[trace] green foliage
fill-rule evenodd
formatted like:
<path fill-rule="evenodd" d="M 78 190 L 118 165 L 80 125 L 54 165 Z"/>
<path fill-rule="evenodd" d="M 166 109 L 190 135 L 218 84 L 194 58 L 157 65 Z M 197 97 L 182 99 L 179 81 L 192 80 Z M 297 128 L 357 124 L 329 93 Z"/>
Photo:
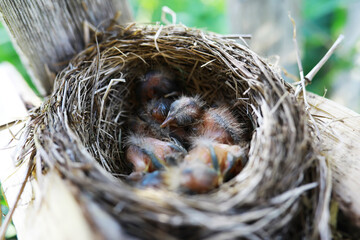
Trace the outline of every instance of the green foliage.
<path fill-rule="evenodd" d="M 201 28 L 220 33 L 228 33 L 229 29 L 227 19 L 225 14 L 226 8 L 226 1 L 220 0 L 200 0 L 202 1 L 184 0 L 181 1 L 177 0 L 132 0 L 131 2 L 134 12 L 135 20 L 138 22 L 159 22 L 161 19 L 161 9 L 163 6 L 167 6 L 176 12 L 177 18 L 177 23 L 182 23 L 187 26 Z"/>
<path fill-rule="evenodd" d="M 1 210 L 3 214 L 7 214 L 8 208 L 8 206 L 6 200 L 5 200 L 3 191 L 2 186 L 0 181 L 0 202 Z"/>
<path fill-rule="evenodd" d="M 38 93 L 27 72 L 15 50 L 12 44 L 9 36 L 6 30 L 2 25 L 0 21 L 0 62 L 8 62 L 14 65 L 16 68 L 21 74 L 32 89 L 38 94 Z"/>
<path fill-rule="evenodd" d="M 347 20 L 347 13 L 346 6 L 353 0 L 346 0 L 342 1 L 334 0 L 317 0 L 319 1 L 303 0 L 302 13 L 303 23 L 300 30 L 303 37 L 304 43 L 303 47 L 304 53 L 302 61 L 305 74 L 309 72 L 319 61 L 325 54 L 343 30 Z M 348 53 L 348 56 L 337 57 L 336 52 L 335 53 L 318 73 L 312 83 L 307 88 L 307 89 L 320 95 L 324 94 L 324 88 L 329 89 L 329 94 L 331 94 L 331 87 L 337 72 L 344 70 L 351 69 L 353 66 L 351 59 L 354 52 Z"/>
<path fill-rule="evenodd" d="M 0 204 L 1 210 L 0 212 L 2 213 L 1 216 L 1 222 L 3 222 L 5 218 L 5 215 L 8 214 L 9 209 L 8 206 L 8 205 L 4 197 L 3 188 L 2 190 L 1 182 L 0 184 Z M 8 240 L 17 239 L 16 234 L 16 230 L 13 224 L 11 223 L 8 228 L 5 235 L 5 239 Z"/>

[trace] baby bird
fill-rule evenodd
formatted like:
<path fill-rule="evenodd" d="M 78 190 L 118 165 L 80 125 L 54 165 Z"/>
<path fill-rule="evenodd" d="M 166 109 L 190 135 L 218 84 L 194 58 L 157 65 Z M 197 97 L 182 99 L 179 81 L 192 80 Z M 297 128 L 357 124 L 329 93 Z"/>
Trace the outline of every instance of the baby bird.
<path fill-rule="evenodd" d="M 181 185 L 187 189 L 191 190 L 193 192 L 199 193 L 206 192 L 215 188 L 224 182 L 229 180 L 241 171 L 242 167 L 242 161 L 246 156 L 243 148 L 237 145 L 231 145 L 219 143 L 214 140 L 203 136 L 194 140 L 193 147 L 191 151 L 185 156 L 183 166 Z"/>
<path fill-rule="evenodd" d="M 152 70 L 146 73 L 142 79 L 139 82 L 136 89 L 136 93 L 138 98 L 143 104 L 148 102 L 148 100 L 161 98 L 169 94 L 174 94 L 176 95 L 179 88 L 178 86 L 179 84 L 174 78 L 172 74 L 168 70 L 162 69 L 160 70 Z"/>
<path fill-rule="evenodd" d="M 202 193 L 206 193 L 212 190 L 218 186 L 218 175 L 215 170 L 209 167 L 205 164 L 199 161 L 195 161 L 185 167 L 183 167 L 181 172 L 180 179 L 180 183 L 181 189 L 187 192 L 200 194 Z"/>
<path fill-rule="evenodd" d="M 241 171 L 242 167 L 242 160 L 246 157 L 244 149 L 237 145 L 230 145 L 218 143 L 216 141 L 206 138 L 201 137 L 193 139 L 193 147 L 185 157 L 183 162 L 178 166 L 169 167 L 166 171 L 160 171 L 159 173 L 150 175 L 145 177 L 144 180 L 148 186 L 157 187 L 165 187 L 172 190 L 178 190 L 190 193 L 195 193 L 197 194 L 206 193 L 214 189 L 224 182 L 229 180 Z"/>
<path fill-rule="evenodd" d="M 224 106 L 215 108 L 211 108 L 204 112 L 202 117 L 202 121 L 198 128 L 198 134 L 201 136 L 211 138 L 215 140 L 220 143 L 228 144 L 232 144 L 239 143 L 243 134 L 243 131 L 241 125 L 235 118 L 229 109 Z"/>
<path fill-rule="evenodd" d="M 240 138 L 243 133 L 241 126 L 228 108 L 224 106 L 220 107 L 206 109 L 204 108 L 205 104 L 198 96 L 194 97 L 189 97 L 183 96 L 171 104 L 168 115 L 160 127 L 173 126 L 181 127 L 192 126 L 197 135 L 211 138 L 221 143 L 230 144 L 234 144 L 240 141 Z"/>
<path fill-rule="evenodd" d="M 169 137 L 169 130 L 160 128 L 160 125 L 165 119 L 169 110 L 172 101 L 169 99 L 160 98 L 162 99 L 153 99 L 144 105 L 144 107 L 139 109 L 137 115 L 131 115 L 128 119 L 127 124 L 127 128 L 132 132 L 141 134 L 145 134 L 159 139 Z"/>
<path fill-rule="evenodd" d="M 191 161 L 193 162 L 183 163 L 179 166 L 174 166 L 170 167 L 164 171 L 156 171 L 146 174 L 142 179 L 140 183 L 140 187 L 164 188 L 175 191 L 181 191 L 191 193 L 204 193 L 208 192 L 213 189 L 218 185 L 218 176 L 217 172 L 206 164 L 201 161 Z"/>
<path fill-rule="evenodd" d="M 163 177 L 164 181 L 169 189 L 178 190 L 190 193 L 206 193 L 218 186 L 218 175 L 216 171 L 205 163 L 200 161 L 183 162 L 178 168 L 171 168 L 169 172 L 164 172 L 165 177 Z"/>
<path fill-rule="evenodd" d="M 203 115 L 205 110 L 204 109 L 205 104 L 198 96 L 192 97 L 182 96 L 171 104 L 168 115 L 164 121 L 161 125 L 162 128 L 169 126 L 184 127 L 197 124 Z"/>
<path fill-rule="evenodd" d="M 173 101 L 171 99 L 165 98 L 161 98 L 159 99 L 153 99 L 146 103 L 144 109 L 145 110 L 144 112 L 146 115 L 146 117 L 150 118 L 156 122 L 156 123 L 160 124 L 165 120 L 170 108 L 170 104 L 171 105 Z"/>
<path fill-rule="evenodd" d="M 241 171 L 243 165 L 242 162 L 246 160 L 246 155 L 244 149 L 235 144 L 239 143 L 243 134 L 241 126 L 228 108 L 224 106 L 209 108 L 206 109 L 203 101 L 198 97 L 189 97 L 183 96 L 172 103 L 167 117 L 160 127 L 172 126 L 181 127 L 191 126 L 195 135 L 190 152 L 185 156 L 184 161 L 181 167 L 184 171 L 181 171 L 182 187 L 196 193 L 206 192 L 229 180 Z"/>
<path fill-rule="evenodd" d="M 133 116 L 129 118 L 128 125 L 130 130 L 137 133 L 146 134 L 152 137 L 160 139 L 164 139 L 174 138 L 182 143 L 186 140 L 188 134 L 186 133 L 184 129 L 180 128 L 169 127 L 165 128 L 161 128 L 160 125 L 165 119 L 168 113 L 170 106 L 173 101 L 164 97 L 159 99 L 153 99 L 148 102 L 144 107 L 139 110 L 138 116 Z"/>
<path fill-rule="evenodd" d="M 152 172 L 156 170 L 164 169 L 168 166 L 175 165 L 177 160 L 182 158 L 186 151 L 180 146 L 175 143 L 162 141 L 151 137 L 133 134 L 127 137 L 127 148 L 125 153 L 127 160 L 133 164 L 135 172 Z"/>

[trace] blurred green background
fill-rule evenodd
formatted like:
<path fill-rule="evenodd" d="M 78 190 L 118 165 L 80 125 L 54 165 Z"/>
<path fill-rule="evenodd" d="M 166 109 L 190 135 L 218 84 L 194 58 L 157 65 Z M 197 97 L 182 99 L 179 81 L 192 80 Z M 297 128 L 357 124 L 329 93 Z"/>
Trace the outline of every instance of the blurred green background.
<path fill-rule="evenodd" d="M 309 72 L 318 62 L 331 46 L 339 35 L 344 32 L 348 19 L 348 10 L 355 1 L 353 0 L 319 0 L 315 1 L 307 0 L 298 1 L 299 13 L 296 20 L 297 26 L 297 30 L 300 41 L 300 46 L 302 54 L 302 61 L 305 74 Z M 161 15 L 161 7 L 165 5 L 169 7 L 177 13 L 177 22 L 185 24 L 186 26 L 195 27 L 223 34 L 229 34 L 231 30 L 231 20 L 228 13 L 232 1 L 212 0 L 202 0 L 198 1 L 186 0 L 132 0 L 131 3 L 134 13 L 135 20 L 142 23 L 155 22 L 160 21 Z M 323 68 L 319 71 L 311 85 L 307 86 L 307 90 L 323 96 L 327 90 L 327 97 L 331 96 L 336 85 L 335 82 L 340 73 L 354 68 L 354 56 L 359 53 L 355 45 L 352 48 L 348 49 L 339 56 L 336 51 Z M 360 111 L 360 100 L 348 107 Z M 240 20 L 245 21 L 247 20 L 240 17 Z M 284 1 L 276 1 L 281 4 Z M 347 105 L 344 101 L 340 103 Z M 287 36 L 291 39 L 292 35 Z"/>
<path fill-rule="evenodd" d="M 299 12 L 299 19 L 295 19 L 297 24 L 299 39 L 301 39 L 302 60 L 305 74 L 310 71 L 331 46 L 339 34 L 343 32 L 348 20 L 347 18 L 349 6 L 355 0 L 319 0 L 315 1 L 307 0 L 303 0 L 298 2 Z M 228 14 L 230 1 L 220 0 L 131 0 L 129 2 L 132 8 L 135 21 L 142 23 L 154 23 L 160 21 L 161 15 L 161 7 L 165 5 L 169 7 L 177 13 L 177 22 L 182 23 L 190 27 L 195 27 L 223 34 L 229 34 L 231 29 L 230 26 L 231 21 Z M 320 71 L 313 82 L 307 89 L 320 95 L 324 95 L 324 89 L 328 90 L 328 96 L 332 95 L 334 83 L 339 72 L 343 71 L 347 71 L 353 68 L 354 57 L 358 52 L 355 45 L 340 56 L 334 54 L 327 63 Z M 25 69 L 11 44 L 10 39 L 2 25 L 0 25 L 0 61 L 7 61 L 14 64 L 30 85 L 34 88 L 30 81 Z M 355 110 L 360 110 L 360 102 L 356 106 L 351 106 Z M 247 20 L 240 17 L 240 20 L 245 21 Z"/>
<path fill-rule="evenodd" d="M 302 60 L 305 74 L 312 69 L 331 46 L 340 33 L 347 32 L 352 33 L 352 29 L 349 30 L 349 26 L 359 27 L 357 21 L 351 25 L 351 21 L 355 21 L 353 5 L 358 6 L 354 0 L 319 0 L 315 1 L 307 0 L 302 0 L 297 4 L 299 8 L 298 15 L 296 19 L 299 39 L 301 39 Z M 160 21 L 161 15 L 161 7 L 165 5 L 169 7 L 177 13 L 177 22 L 182 23 L 190 27 L 195 27 L 223 34 L 228 34 L 231 30 L 231 21 L 228 13 L 230 8 L 229 1 L 221 0 L 129 0 L 131 5 L 135 21 L 142 23 L 152 23 Z M 356 99 L 345 102 L 341 102 L 344 97 L 349 94 L 336 93 L 348 80 L 346 76 L 355 69 L 359 69 L 360 49 L 359 39 L 355 39 L 349 46 L 334 54 L 314 79 L 313 83 L 307 87 L 307 89 L 320 95 L 324 95 L 324 89 L 328 90 L 327 96 L 335 96 L 340 95 L 339 101 L 351 108 L 358 111 L 360 110 L 360 103 L 357 90 L 359 85 L 355 78 L 354 85 L 345 86 L 350 89 L 345 91 L 352 92 Z M 29 84 L 34 88 L 27 73 L 13 47 L 9 37 L 4 27 L 0 23 L 0 62 L 6 61 L 12 63 L 24 77 Z M 2 213 L 6 213 L 8 209 L 1 193 L 0 195 L 0 201 Z M 12 230 L 9 230 L 8 239 L 14 237 Z"/>
<path fill-rule="evenodd" d="M 5 218 L 5 215 L 8 213 L 9 209 L 7 203 L 4 197 L 2 188 L 0 182 L 0 211 L 1 215 L 0 222 L 0 226 L 1 226 Z M 16 235 L 16 231 L 14 225 L 11 223 L 7 230 L 5 237 L 5 239 L 11 240 L 13 239 L 17 239 Z"/>
<path fill-rule="evenodd" d="M 227 4 L 225 0 L 200 0 L 196 1 L 192 0 L 131 0 L 130 2 L 133 10 L 135 21 L 143 23 L 160 21 L 161 15 L 161 10 L 162 6 L 167 6 L 175 12 L 177 16 L 177 22 L 183 23 L 187 26 L 200 28 L 224 34 L 229 32 L 229 26 L 227 16 L 226 18 Z"/>
<path fill-rule="evenodd" d="M 38 94 L 38 93 L 31 81 L 29 76 L 26 71 L 25 67 L 22 65 L 21 61 L 14 48 L 11 42 L 10 37 L 8 34 L 1 21 L 0 22 L 0 63 L 4 61 L 6 61 L 14 65 L 16 68 L 22 75 L 33 90 Z"/>

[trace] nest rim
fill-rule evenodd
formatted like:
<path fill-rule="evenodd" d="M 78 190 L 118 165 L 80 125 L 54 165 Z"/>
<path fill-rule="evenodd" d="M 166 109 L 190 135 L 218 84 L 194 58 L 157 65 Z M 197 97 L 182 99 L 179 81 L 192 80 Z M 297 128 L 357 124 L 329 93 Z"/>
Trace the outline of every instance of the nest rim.
<path fill-rule="evenodd" d="M 128 208 L 118 215 L 111 212 L 109 214 L 122 224 L 130 228 L 130 234 L 135 234 L 135 226 L 142 224 L 146 227 L 146 238 L 157 234 L 176 237 L 166 231 L 166 226 L 177 230 L 181 224 L 195 230 L 200 238 L 265 237 L 294 233 L 292 228 L 282 229 L 299 215 L 300 209 L 305 210 L 314 218 L 316 209 L 321 203 L 319 190 L 314 189 L 319 183 L 317 156 L 314 144 L 311 140 L 312 130 L 303 107 L 303 103 L 294 97 L 292 87 L 283 81 L 276 69 L 245 46 L 216 34 L 181 26 L 130 25 L 126 27 L 114 26 L 98 36 L 98 44 L 94 43 L 77 55 L 57 77 L 54 86 L 54 92 L 41 107 L 33 112 L 27 144 L 31 146 L 36 155 L 45 165 L 57 168 L 63 176 L 76 185 L 95 196 L 104 192 L 110 196 L 95 198 L 95 201 L 111 209 L 112 204 L 106 203 L 111 198 L 111 203 L 123 201 Z M 247 121 L 247 127 L 254 130 L 251 137 L 248 163 L 239 175 L 208 194 L 194 195 L 184 195 L 164 189 L 140 189 L 129 186 L 113 178 L 105 169 L 114 175 L 127 173 L 128 164 L 119 169 L 112 166 L 118 164 L 120 154 L 111 162 L 104 162 L 108 156 L 101 152 L 103 147 L 99 142 L 106 142 L 110 137 L 101 134 L 100 129 L 111 129 L 103 124 L 119 126 L 128 109 L 121 116 L 111 111 L 103 112 L 124 100 L 123 95 L 131 94 L 137 76 L 145 71 L 125 72 L 136 66 L 147 65 L 147 61 L 152 62 L 147 69 L 152 68 L 159 59 L 177 72 L 178 76 L 185 75 L 184 82 L 191 86 L 188 91 L 192 93 L 201 92 L 209 100 L 209 84 L 219 94 L 219 89 L 225 92 L 222 97 L 231 97 L 236 107 L 245 107 L 246 111 L 238 110 Z M 86 174 L 72 167 L 71 162 L 90 163 L 92 167 Z M 161 233 L 152 233 L 148 224 L 151 220 L 149 216 L 153 217 Z M 305 196 L 312 200 L 313 204 L 310 208 L 304 206 L 299 200 Z M 304 226 L 304 237 L 310 229 L 317 232 L 316 222 L 308 226 Z M 98 137 L 103 137 L 95 143 L 85 143 L 84 139 L 93 141 L 91 130 Z M 217 76 L 208 84 L 199 74 Z M 63 153 L 70 151 L 63 160 L 50 151 L 57 151 Z M 121 149 L 121 141 L 113 137 L 115 143 L 109 147 L 117 146 Z M 129 220 L 129 213 L 139 214 L 138 219 Z M 59 151 L 54 149 L 54 145 L 59 146 L 59 142 L 65 147 Z M 286 211 L 281 210 L 280 204 L 288 204 Z M 81 128 L 74 128 L 74 124 L 85 123 Z M 101 182 L 89 185 L 89 179 Z M 83 104 L 82 99 L 86 99 L 91 103 Z M 161 218 L 164 214 L 168 217 L 165 222 Z M 53 134 L 64 134 L 54 139 Z M 115 87 L 117 94 L 110 95 Z M 124 80 L 125 87 L 118 87 Z M 261 212 L 256 218 L 253 214 Z M 245 92 L 248 98 L 242 98 Z M 79 112 L 86 113 L 79 117 Z M 52 124 L 55 129 L 48 129 Z M 120 137 L 122 132 L 115 132 Z M 87 83 L 80 87 L 80 83 Z M 90 124 L 96 126 L 91 129 Z M 280 181 L 284 185 L 278 186 Z M 117 111 L 122 112 L 118 106 Z M 39 127 L 46 125 L 45 129 Z M 278 223 L 275 228 L 274 221 Z M 123 108 L 132 109 L 128 106 Z"/>

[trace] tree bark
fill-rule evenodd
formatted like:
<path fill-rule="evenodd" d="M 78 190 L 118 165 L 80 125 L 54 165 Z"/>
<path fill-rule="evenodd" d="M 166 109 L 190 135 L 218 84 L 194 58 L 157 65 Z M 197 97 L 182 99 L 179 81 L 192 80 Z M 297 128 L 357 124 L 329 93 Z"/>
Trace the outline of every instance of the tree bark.
<path fill-rule="evenodd" d="M 24 1 L 18 0 L 0 0 L 0 10 L 4 22 L 13 38 L 13 42 L 25 65 L 41 95 L 46 96 L 51 91 L 55 74 L 64 68 L 72 57 L 84 48 L 84 23 L 85 21 L 99 28 L 104 27 L 119 11 L 120 15 L 118 22 L 123 24 L 131 20 L 131 14 L 126 0 L 28 0 Z"/>

